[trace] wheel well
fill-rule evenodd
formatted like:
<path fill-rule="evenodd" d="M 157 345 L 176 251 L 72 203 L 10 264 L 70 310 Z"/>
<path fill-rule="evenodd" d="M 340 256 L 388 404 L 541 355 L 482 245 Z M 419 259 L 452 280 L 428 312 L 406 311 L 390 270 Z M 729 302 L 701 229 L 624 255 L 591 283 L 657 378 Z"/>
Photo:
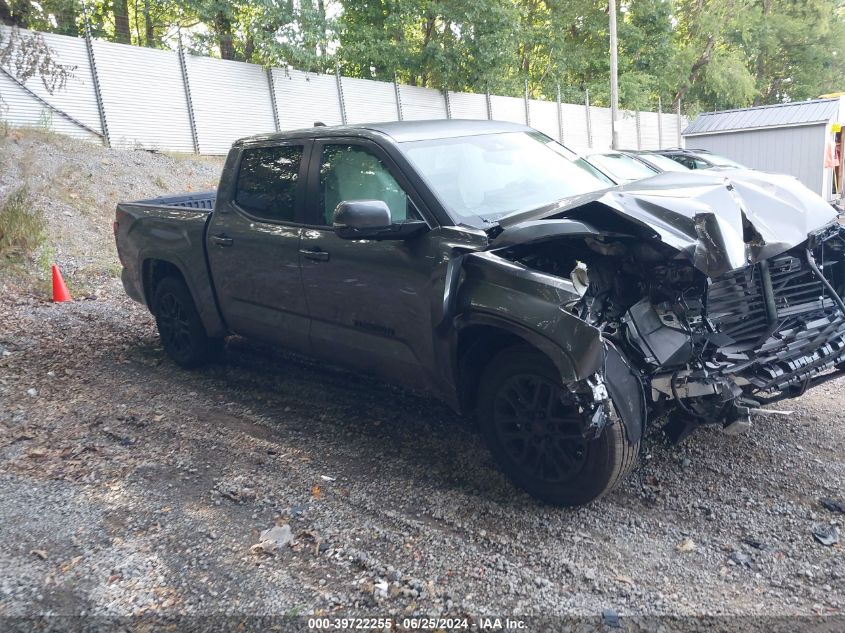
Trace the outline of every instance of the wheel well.
<path fill-rule="evenodd" d="M 183 275 L 179 268 L 170 262 L 163 260 L 151 259 L 145 261 L 143 265 L 143 279 L 144 293 L 147 305 L 152 309 L 152 302 L 156 286 L 162 280 L 168 277 L 176 277 L 184 282 L 185 280 Z"/>
<path fill-rule="evenodd" d="M 458 343 L 457 359 L 458 367 L 458 387 L 461 410 L 466 414 L 470 414 L 475 411 L 477 403 L 477 396 L 480 380 L 485 367 L 498 353 L 507 348 L 517 345 L 532 346 L 526 340 L 499 327 L 484 325 L 475 325 L 467 328 L 460 333 Z"/>

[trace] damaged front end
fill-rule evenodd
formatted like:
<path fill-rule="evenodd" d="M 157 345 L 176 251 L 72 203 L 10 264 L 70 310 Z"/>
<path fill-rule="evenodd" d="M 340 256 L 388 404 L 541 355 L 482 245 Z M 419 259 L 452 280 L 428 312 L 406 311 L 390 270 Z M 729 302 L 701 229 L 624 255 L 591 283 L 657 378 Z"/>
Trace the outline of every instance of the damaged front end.
<path fill-rule="evenodd" d="M 842 229 L 836 224 L 811 235 L 807 241 L 772 258 L 706 280 L 700 309 L 678 310 L 679 304 L 655 306 L 651 315 L 637 306 L 625 317 L 631 339 L 641 351 L 663 344 L 678 353 L 673 363 L 657 364 L 650 380 L 653 401 L 663 408 L 672 403 L 684 414 L 675 418 L 668 430 L 679 440 L 702 422 L 721 421 L 729 431 L 740 431 L 750 425 L 750 414 L 762 404 L 802 394 L 828 371 L 845 362 L 845 309 L 841 297 L 845 283 L 845 241 Z M 653 328 L 655 312 L 659 312 L 660 327 Z M 690 343 L 681 343 L 679 335 L 685 335 Z"/>
<path fill-rule="evenodd" d="M 562 312 L 597 331 L 604 352 L 601 364 L 592 374 L 571 376 L 582 392 L 588 380 L 601 387 L 585 406 L 585 433 L 594 434 L 612 420 L 608 400 L 626 425 L 630 442 L 638 440 L 647 422 L 667 421 L 666 430 L 677 441 L 702 424 L 719 423 L 731 432 L 748 428 L 750 417 L 761 405 L 800 394 L 826 376 L 821 375 L 845 363 L 845 234 L 828 206 L 790 183 L 755 174 L 731 178 L 687 179 L 672 190 L 670 178 L 644 189 L 616 190 L 506 223 L 484 256 L 501 258 L 519 267 L 565 281 L 570 292 L 560 294 Z"/>

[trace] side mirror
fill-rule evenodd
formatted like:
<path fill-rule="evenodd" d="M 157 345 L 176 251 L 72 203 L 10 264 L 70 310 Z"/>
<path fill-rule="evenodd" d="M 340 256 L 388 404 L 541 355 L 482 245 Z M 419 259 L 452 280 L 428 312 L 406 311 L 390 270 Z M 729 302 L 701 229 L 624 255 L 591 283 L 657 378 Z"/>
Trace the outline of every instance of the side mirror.
<path fill-rule="evenodd" d="M 389 228 L 391 224 L 390 211 L 386 203 L 379 200 L 357 200 L 340 202 L 333 213 L 333 226 L 339 234 L 346 232 L 361 235 Z"/>
<path fill-rule="evenodd" d="M 428 226 L 424 221 L 408 221 L 397 224 L 391 224 L 390 212 L 389 208 L 385 202 L 380 200 L 356 200 L 340 202 L 333 213 L 333 227 L 337 236 L 343 239 L 362 239 L 383 240 L 388 239 L 403 240 Z"/>

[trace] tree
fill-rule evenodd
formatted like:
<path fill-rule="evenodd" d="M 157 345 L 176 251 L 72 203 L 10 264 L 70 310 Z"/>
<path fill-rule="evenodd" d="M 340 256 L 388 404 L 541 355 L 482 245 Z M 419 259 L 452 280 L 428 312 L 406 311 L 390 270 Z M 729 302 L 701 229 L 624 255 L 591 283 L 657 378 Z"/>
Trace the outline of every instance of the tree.
<path fill-rule="evenodd" d="M 131 34 L 129 20 L 128 0 L 112 0 L 112 8 L 114 20 L 114 40 L 120 43 L 131 44 Z"/>
<path fill-rule="evenodd" d="M 753 8 L 753 18 L 745 30 L 737 33 L 736 44 L 745 51 L 748 67 L 754 72 L 756 105 L 813 97 L 842 83 L 844 67 L 841 51 L 845 50 L 845 25 L 839 12 L 843 3 L 827 0 L 809 0 L 799 3 L 783 0 L 760 0 Z"/>
<path fill-rule="evenodd" d="M 151 4 L 150 0 L 144 0 L 143 8 L 144 30 L 144 36 L 145 38 L 144 45 L 148 47 L 156 47 L 156 40 L 154 24 L 151 11 Z"/>
<path fill-rule="evenodd" d="M 730 108 L 750 103 L 754 95 L 754 85 L 753 76 L 744 63 L 744 55 L 732 42 L 732 38 L 744 21 L 748 19 L 749 11 L 756 0 L 677 0 L 674 17 L 678 21 L 675 33 L 676 49 L 673 61 L 676 71 L 670 76 L 676 87 L 672 100 L 674 106 L 683 101 L 691 101 L 691 111 L 721 103 Z"/>
<path fill-rule="evenodd" d="M 28 26 L 30 17 L 33 11 L 33 4 L 27 0 L 0 0 L 0 22 L 5 25 L 15 27 L 25 28 Z"/>
<path fill-rule="evenodd" d="M 440 88 L 484 90 L 487 83 L 495 80 L 515 63 L 516 42 L 513 25 L 518 22 L 518 13 L 512 2 L 505 0 L 479 0 L 469 3 L 452 1 L 422 0 L 407 1 L 391 0 L 348 0 L 344 3 L 338 31 L 339 46 L 338 53 L 344 72 L 357 76 L 386 80 L 396 77 L 410 84 Z"/>

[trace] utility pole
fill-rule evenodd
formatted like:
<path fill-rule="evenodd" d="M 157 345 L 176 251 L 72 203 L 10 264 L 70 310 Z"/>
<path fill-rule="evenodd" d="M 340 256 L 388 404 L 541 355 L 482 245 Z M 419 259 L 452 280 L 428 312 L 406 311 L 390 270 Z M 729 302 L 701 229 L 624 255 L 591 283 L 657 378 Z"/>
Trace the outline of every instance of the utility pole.
<path fill-rule="evenodd" d="M 610 83 L 611 117 L 612 149 L 619 149 L 619 139 L 617 127 L 618 113 L 618 71 L 617 48 L 616 0 L 609 0 L 609 20 L 610 42 Z"/>

